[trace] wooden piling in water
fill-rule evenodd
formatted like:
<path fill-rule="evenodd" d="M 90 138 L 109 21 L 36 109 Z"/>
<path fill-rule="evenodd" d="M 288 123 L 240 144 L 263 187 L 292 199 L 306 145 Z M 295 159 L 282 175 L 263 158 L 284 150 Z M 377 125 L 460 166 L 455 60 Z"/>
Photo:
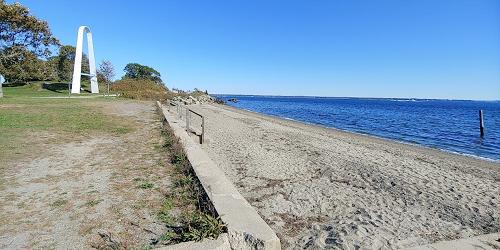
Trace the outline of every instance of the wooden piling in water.
<path fill-rule="evenodd" d="M 479 114 L 480 126 L 480 136 L 483 137 L 484 135 L 484 125 L 483 110 L 479 110 Z"/>

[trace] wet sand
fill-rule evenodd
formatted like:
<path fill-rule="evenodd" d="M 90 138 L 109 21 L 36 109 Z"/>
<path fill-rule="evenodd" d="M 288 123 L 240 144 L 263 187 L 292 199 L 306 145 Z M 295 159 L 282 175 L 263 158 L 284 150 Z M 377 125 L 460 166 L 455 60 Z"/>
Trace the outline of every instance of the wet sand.
<path fill-rule="evenodd" d="M 500 232 L 500 164 L 432 149 L 286 120 L 245 111 L 226 106 L 205 104 L 189 106 L 206 116 L 206 143 L 203 147 L 214 161 L 221 167 L 243 195 L 278 234 L 285 248 L 304 248 L 381 249 L 401 248 L 489 233 Z M 200 120 L 191 122 L 194 129 L 199 126 Z"/>

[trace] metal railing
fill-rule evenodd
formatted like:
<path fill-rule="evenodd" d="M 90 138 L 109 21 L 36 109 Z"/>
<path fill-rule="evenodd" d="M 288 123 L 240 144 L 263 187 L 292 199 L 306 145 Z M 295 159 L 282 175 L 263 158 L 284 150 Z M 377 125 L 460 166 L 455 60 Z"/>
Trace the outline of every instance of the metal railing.
<path fill-rule="evenodd" d="M 172 107 L 175 107 L 175 111 L 176 111 L 179 119 L 181 120 L 185 120 L 186 122 L 186 130 L 188 133 L 192 133 L 196 134 L 196 132 L 195 131 L 191 129 L 191 121 L 193 120 L 191 114 L 195 114 L 201 118 L 201 134 L 197 136 L 199 136 L 199 140 L 200 144 L 204 144 L 205 134 L 205 117 L 201 114 L 188 108 L 187 106 L 180 103 L 171 101 L 167 101 L 168 103 L 168 111 L 170 112 L 172 111 Z M 183 115 L 184 113 L 184 117 L 183 119 Z"/>
<path fill-rule="evenodd" d="M 194 114 L 200 117 L 201 119 L 201 133 L 199 137 L 200 143 L 201 144 L 205 143 L 204 142 L 204 137 L 205 124 L 205 120 L 204 116 L 188 108 L 186 108 L 186 128 L 188 132 L 188 133 L 192 132 L 190 126 L 191 114 Z"/>

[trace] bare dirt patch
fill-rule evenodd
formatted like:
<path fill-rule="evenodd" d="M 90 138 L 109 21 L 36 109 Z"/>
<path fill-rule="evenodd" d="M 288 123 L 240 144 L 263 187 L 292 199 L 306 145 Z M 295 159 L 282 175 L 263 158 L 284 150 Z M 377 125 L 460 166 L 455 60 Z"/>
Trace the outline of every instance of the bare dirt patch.
<path fill-rule="evenodd" d="M 75 136 L 67 132 L 60 133 L 47 131 L 40 132 L 45 138 L 33 140 L 30 149 L 37 149 L 12 162 L 2 159 L 4 165 L 0 174 L 0 200 L 0 249 L 36 248 L 61 248 L 68 249 L 121 247 L 126 248 L 138 248 L 154 246 L 165 230 L 165 226 L 158 219 L 156 215 L 170 182 L 169 176 L 171 168 L 166 164 L 159 148 L 160 142 L 159 132 L 160 122 L 152 102 L 112 101 L 92 104 L 111 116 L 117 116 L 127 121 L 134 128 L 131 132 L 116 134 L 104 133 L 80 135 Z"/>
<path fill-rule="evenodd" d="M 16 108 L 20 108 L 25 107 L 25 105 L 13 104 L 0 104 L 0 109 Z"/>

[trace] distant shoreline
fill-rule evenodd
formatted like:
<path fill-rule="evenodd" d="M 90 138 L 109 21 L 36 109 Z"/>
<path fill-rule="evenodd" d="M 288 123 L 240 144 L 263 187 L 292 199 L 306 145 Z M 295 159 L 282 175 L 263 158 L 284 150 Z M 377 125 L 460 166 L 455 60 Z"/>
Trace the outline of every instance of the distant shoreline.
<path fill-rule="evenodd" d="M 355 99 L 378 100 L 406 100 L 429 101 L 462 101 L 485 102 L 500 102 L 500 99 L 489 99 L 485 100 L 469 99 L 456 99 L 434 98 L 428 98 L 406 97 L 353 97 L 343 96 L 345 97 L 339 96 L 306 96 L 272 95 L 261 95 L 255 94 L 257 95 L 247 94 L 211 94 L 212 96 L 219 97 L 223 96 L 228 97 L 236 97 L 240 96 L 247 97 L 267 97 L 290 98 L 307 98 L 330 99 Z"/>

